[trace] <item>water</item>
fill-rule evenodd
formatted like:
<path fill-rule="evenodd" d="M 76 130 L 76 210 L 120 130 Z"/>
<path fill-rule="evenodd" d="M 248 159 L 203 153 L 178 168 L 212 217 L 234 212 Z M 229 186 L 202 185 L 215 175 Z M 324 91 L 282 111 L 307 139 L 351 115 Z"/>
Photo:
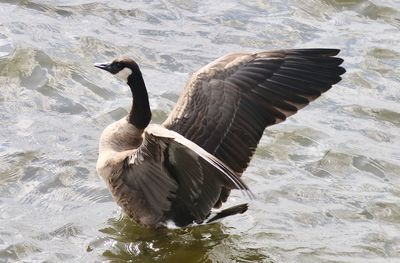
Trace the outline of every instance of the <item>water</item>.
<path fill-rule="evenodd" d="M 0 262 L 321 262 L 400 262 L 400 31 L 400 2 L 395 0 L 198 1 L 190 0 L 130 1 L 90 0 L 2 0 L 0 7 Z M 309 107 L 284 123 L 267 129 L 244 179 L 257 196 L 248 212 L 211 225 L 181 229 L 150 230 L 136 225 L 123 216 L 95 171 L 98 138 L 104 126 L 127 113 L 130 101 L 128 89 L 111 76 L 94 68 L 92 63 L 108 61 L 121 54 L 129 54 L 140 63 L 149 90 L 155 123 L 166 118 L 190 73 L 216 58 L 229 52 L 254 51 L 293 47 L 341 47 L 347 73 L 342 82 Z M 240 193 L 233 193 L 231 203 L 244 201 Z"/>

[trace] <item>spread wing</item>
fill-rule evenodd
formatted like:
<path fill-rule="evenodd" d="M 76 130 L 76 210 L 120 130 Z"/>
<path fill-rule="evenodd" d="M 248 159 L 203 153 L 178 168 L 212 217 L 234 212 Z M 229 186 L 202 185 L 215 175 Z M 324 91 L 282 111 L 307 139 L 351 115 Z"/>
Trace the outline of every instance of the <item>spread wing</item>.
<path fill-rule="evenodd" d="M 125 189 L 125 195 L 131 197 L 132 201 L 126 201 L 125 207 L 132 204 L 131 209 L 136 209 L 135 214 L 141 218 L 142 222 L 150 225 L 157 222 L 164 221 L 171 219 L 177 226 L 183 226 L 195 222 L 202 222 L 209 214 L 212 208 L 217 201 L 223 187 L 230 189 L 236 188 L 248 191 L 247 187 L 233 171 L 219 160 L 198 146 L 176 133 L 157 125 L 150 125 L 145 131 L 144 141 L 135 153 L 126 159 L 121 178 Z M 126 210 L 131 211 L 128 207 Z"/>
<path fill-rule="evenodd" d="M 344 73 L 345 69 L 339 66 L 344 60 L 336 57 L 340 50 L 332 49 L 295 49 L 293 50 L 282 50 L 249 54 L 244 53 L 227 55 L 202 68 L 192 76 L 175 107 L 163 126 L 180 134 L 197 144 L 221 160 L 240 175 L 246 168 L 266 127 L 283 121 L 314 100 L 342 79 L 340 75 Z M 228 196 L 230 191 L 225 188 L 216 204 L 217 208 Z"/>

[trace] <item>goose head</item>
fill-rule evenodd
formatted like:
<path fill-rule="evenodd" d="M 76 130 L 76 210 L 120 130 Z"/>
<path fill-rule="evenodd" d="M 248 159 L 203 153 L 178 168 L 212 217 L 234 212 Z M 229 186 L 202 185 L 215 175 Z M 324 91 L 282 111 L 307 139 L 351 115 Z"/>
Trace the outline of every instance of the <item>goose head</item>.
<path fill-rule="evenodd" d="M 116 58 L 115 60 L 110 63 L 98 63 L 94 64 L 95 67 L 108 71 L 119 79 L 126 83 L 128 82 L 129 77 L 140 73 L 139 67 L 135 61 L 129 58 L 123 56 L 123 57 Z"/>

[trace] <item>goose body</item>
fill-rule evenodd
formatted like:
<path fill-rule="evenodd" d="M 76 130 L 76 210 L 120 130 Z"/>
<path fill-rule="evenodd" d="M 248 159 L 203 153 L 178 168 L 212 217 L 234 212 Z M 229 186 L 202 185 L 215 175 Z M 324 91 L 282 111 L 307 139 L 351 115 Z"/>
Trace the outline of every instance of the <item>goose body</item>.
<path fill-rule="evenodd" d="M 132 107 L 128 116 L 111 124 L 104 130 L 100 139 L 97 171 L 106 183 L 116 201 L 127 215 L 141 224 L 153 227 L 162 226 L 171 221 L 178 226 L 185 226 L 194 223 L 210 222 L 216 219 L 246 211 L 247 203 L 223 210 L 214 217 L 210 218 L 211 209 L 220 207 L 227 199 L 232 189 L 239 189 L 252 196 L 250 191 L 240 177 L 247 166 L 266 127 L 283 121 L 326 91 L 341 80 L 340 75 L 346 71 L 339 65 L 344 61 L 336 56 L 339 51 L 334 49 L 295 49 L 262 52 L 250 54 L 246 53 L 231 54 L 220 58 L 199 70 L 192 77 L 183 91 L 173 111 L 162 125 L 150 124 L 151 114 L 146 87 L 139 67 L 134 60 L 124 57 L 119 58 L 110 63 L 96 64 L 97 67 L 110 72 L 126 82 L 132 91 Z"/>

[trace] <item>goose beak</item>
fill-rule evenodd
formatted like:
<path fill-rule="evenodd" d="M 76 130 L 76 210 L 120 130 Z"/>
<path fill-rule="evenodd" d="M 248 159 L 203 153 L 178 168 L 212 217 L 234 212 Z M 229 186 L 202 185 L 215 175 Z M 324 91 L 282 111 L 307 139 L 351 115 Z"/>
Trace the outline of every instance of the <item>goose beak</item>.
<path fill-rule="evenodd" d="M 108 71 L 110 71 L 110 63 L 95 63 L 94 66 L 101 69 Z"/>

